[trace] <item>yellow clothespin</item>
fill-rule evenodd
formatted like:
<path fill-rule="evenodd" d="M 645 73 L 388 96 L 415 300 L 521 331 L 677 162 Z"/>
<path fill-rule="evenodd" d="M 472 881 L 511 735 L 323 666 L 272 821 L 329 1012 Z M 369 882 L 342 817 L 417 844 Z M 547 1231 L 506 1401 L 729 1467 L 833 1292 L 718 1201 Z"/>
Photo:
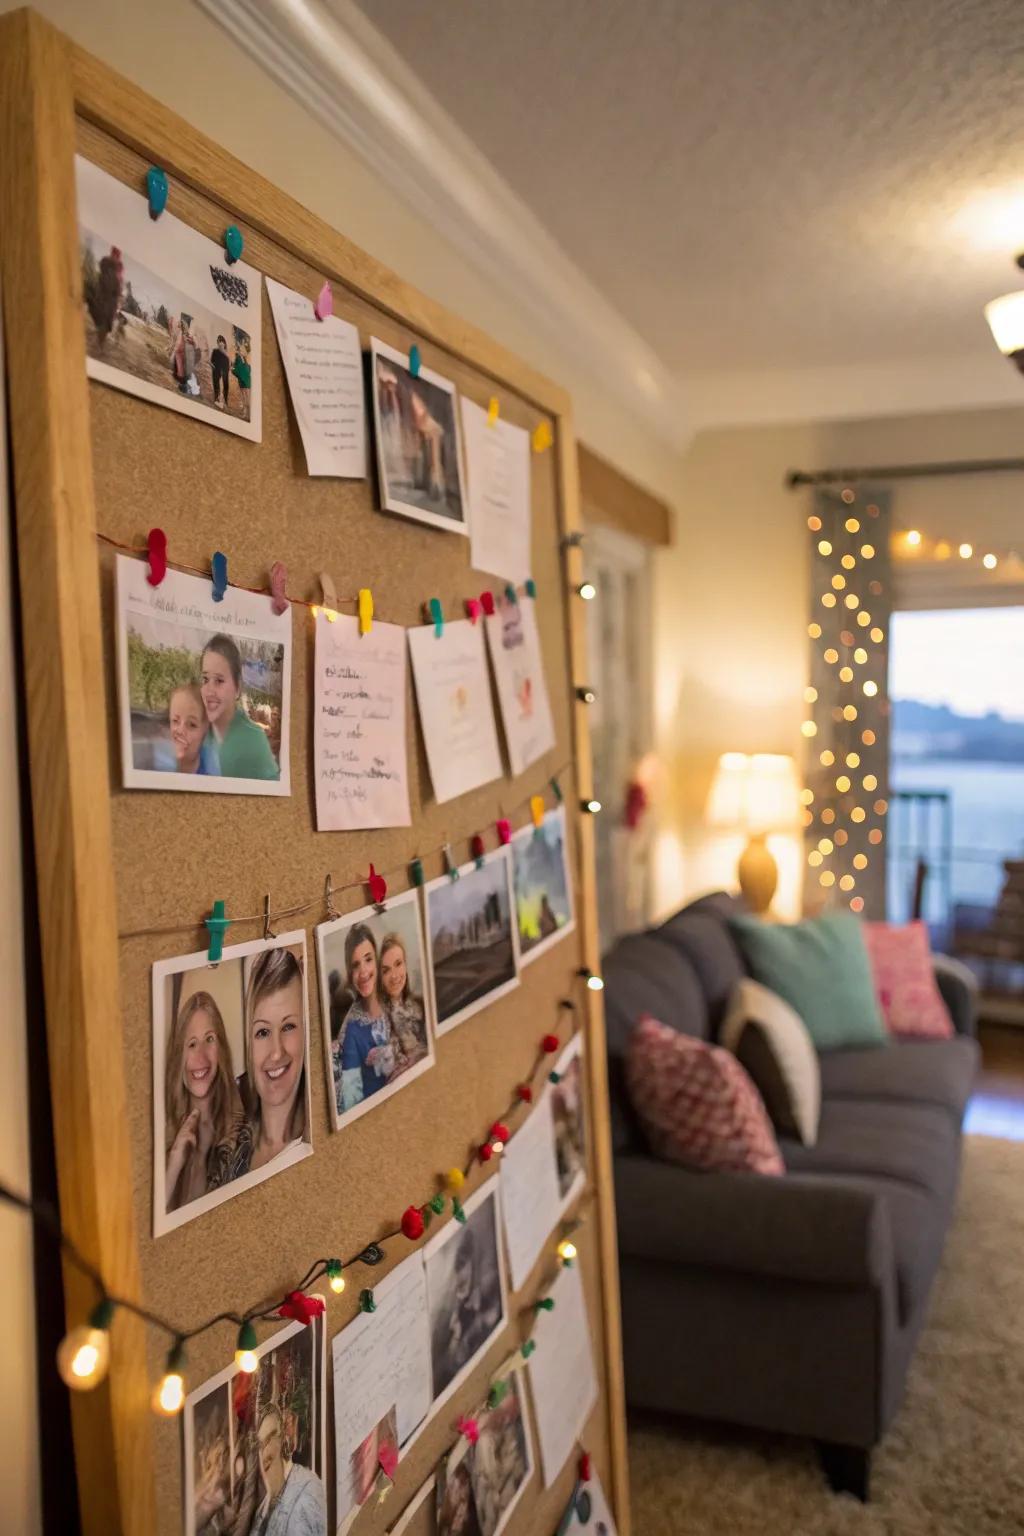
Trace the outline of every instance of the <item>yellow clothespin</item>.
<path fill-rule="evenodd" d="M 544 797 L 539 794 L 534 794 L 530 800 L 530 810 L 533 823 L 535 828 L 540 828 L 543 822 L 545 813 L 545 806 Z"/>
<path fill-rule="evenodd" d="M 488 424 L 492 426 L 496 423 L 499 417 L 500 409 L 499 401 L 496 396 L 492 396 L 489 401 L 487 416 Z"/>
<path fill-rule="evenodd" d="M 372 627 L 374 608 L 371 589 L 365 588 L 358 591 L 358 629 L 360 636 L 369 633 Z"/>
<path fill-rule="evenodd" d="M 329 622 L 335 622 L 338 616 L 338 600 L 332 577 L 326 572 L 320 574 L 320 580 L 323 596 L 323 612 Z"/>
<path fill-rule="evenodd" d="M 544 419 L 534 430 L 532 434 L 532 447 L 534 452 L 541 453 L 552 446 L 553 438 L 549 423 Z"/>

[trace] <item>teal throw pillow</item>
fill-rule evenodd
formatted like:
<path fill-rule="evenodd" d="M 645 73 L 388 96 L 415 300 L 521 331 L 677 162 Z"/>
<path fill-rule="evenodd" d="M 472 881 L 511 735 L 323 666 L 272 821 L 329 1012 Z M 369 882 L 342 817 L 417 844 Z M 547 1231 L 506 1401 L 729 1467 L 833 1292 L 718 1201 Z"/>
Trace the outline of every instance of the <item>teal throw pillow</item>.
<path fill-rule="evenodd" d="M 859 920 L 851 914 L 830 914 L 791 925 L 773 924 L 746 915 L 729 919 L 730 926 L 754 978 L 786 1000 L 801 1017 L 818 1051 L 885 1044 L 888 1038 L 874 987 L 871 967 Z"/>

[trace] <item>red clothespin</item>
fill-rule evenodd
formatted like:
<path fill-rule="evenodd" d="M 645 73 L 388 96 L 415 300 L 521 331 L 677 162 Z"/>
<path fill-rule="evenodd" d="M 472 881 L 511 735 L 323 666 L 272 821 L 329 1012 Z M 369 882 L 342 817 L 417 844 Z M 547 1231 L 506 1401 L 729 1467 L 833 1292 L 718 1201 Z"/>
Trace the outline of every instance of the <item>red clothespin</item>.
<path fill-rule="evenodd" d="M 325 1302 L 321 1297 L 308 1295 L 300 1291 L 292 1291 L 277 1311 L 279 1316 L 300 1322 L 306 1326 L 313 1320 L 325 1312 Z"/>
<path fill-rule="evenodd" d="M 467 598 L 465 604 L 468 616 L 472 624 L 476 624 L 482 611 L 480 600 L 473 598 Z"/>
<path fill-rule="evenodd" d="M 286 592 L 287 569 L 283 562 L 277 560 L 270 568 L 271 601 L 272 611 L 279 616 L 288 611 L 289 603 Z"/>
<path fill-rule="evenodd" d="M 148 536 L 148 559 L 150 568 L 147 577 L 148 583 L 153 587 L 158 587 L 166 576 L 167 566 L 166 554 L 167 550 L 167 542 L 166 535 L 161 528 L 152 528 Z"/>
<path fill-rule="evenodd" d="M 500 843 L 505 846 L 511 842 L 512 833 L 511 824 L 507 818 L 501 817 L 496 823 L 496 828 Z"/>
<path fill-rule="evenodd" d="M 486 855 L 484 840 L 481 834 L 477 833 L 471 839 L 471 853 L 476 865 L 478 869 L 483 867 Z"/>
<path fill-rule="evenodd" d="M 495 600 L 492 592 L 488 590 L 481 593 L 480 598 L 480 604 L 486 616 L 493 616 L 495 612 Z"/>

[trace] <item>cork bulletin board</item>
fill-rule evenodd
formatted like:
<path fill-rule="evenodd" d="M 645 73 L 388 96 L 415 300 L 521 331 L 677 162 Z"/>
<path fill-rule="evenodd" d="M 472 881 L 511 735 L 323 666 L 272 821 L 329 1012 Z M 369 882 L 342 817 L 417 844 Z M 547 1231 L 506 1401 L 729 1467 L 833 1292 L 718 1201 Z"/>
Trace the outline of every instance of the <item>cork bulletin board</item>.
<path fill-rule="evenodd" d="M 589 1169 L 576 1238 L 600 1392 L 583 1437 L 625 1533 L 628 1529 L 617 1283 L 600 998 L 579 982 L 580 968 L 598 969 L 591 827 L 576 809 L 591 787 L 585 713 L 573 691 L 586 678 L 578 548 L 564 542 L 578 525 L 575 449 L 567 397 L 503 350 L 427 300 L 31 14 L 19 11 L 0 24 L 3 114 L 1 247 L 7 354 L 26 360 L 10 373 L 12 447 L 24 616 L 25 688 L 54 1116 L 63 1224 L 116 1291 L 187 1327 L 212 1314 L 283 1294 L 319 1255 L 353 1252 L 393 1228 L 406 1205 L 430 1198 L 439 1171 L 462 1162 L 530 1069 L 543 1031 L 585 1032 Z M 531 455 L 532 547 L 538 625 L 555 726 L 555 748 L 529 768 L 439 806 L 433 801 L 410 678 L 406 700 L 413 827 L 370 832 L 317 833 L 311 764 L 313 619 L 293 607 L 289 798 L 178 794 L 122 789 L 115 683 L 114 545 L 142 548 L 149 527 L 166 530 L 170 563 L 206 569 L 215 548 L 227 553 L 229 582 L 266 588 L 272 561 L 286 562 L 289 594 L 316 600 L 318 572 L 330 571 L 343 598 L 369 586 L 379 619 L 409 627 L 424 623 L 424 602 L 435 596 L 451 618 L 495 579 L 470 568 L 469 541 L 380 511 L 374 472 L 365 480 L 310 479 L 289 401 L 266 293 L 262 288 L 263 441 L 251 443 L 85 379 L 72 167 L 76 152 L 136 190 L 154 162 L 172 178 L 174 214 L 214 241 L 236 222 L 250 266 L 311 298 L 328 276 L 337 314 L 357 326 L 365 353 L 373 336 L 406 354 L 415 341 L 428 365 L 483 407 L 496 394 L 503 418 L 528 430 L 548 421 L 555 446 Z M 522 970 L 521 985 L 436 1042 L 436 1066 L 363 1118 L 331 1131 L 313 930 L 326 906 L 272 925 L 307 933 L 313 1156 L 159 1238 L 152 1237 L 152 965 L 207 946 L 202 920 L 218 898 L 232 915 L 284 911 L 313 901 L 330 874 L 339 913 L 366 905 L 366 888 L 339 891 L 376 865 L 395 895 L 409 887 L 408 862 L 421 856 L 427 881 L 442 873 L 441 843 L 462 863 L 477 832 L 497 847 L 496 820 L 528 823 L 527 802 L 556 776 L 564 794 L 577 929 Z M 161 1335 L 120 1314 L 114 1329 L 109 1384 L 72 1402 L 84 1530 L 168 1536 L 183 1530 L 181 1422 L 155 1418 L 147 1405 L 167 1349 Z M 389 1531 L 452 1442 L 454 1419 L 478 1405 L 493 1372 L 529 1329 L 526 1316 L 550 1273 L 554 1235 L 530 1279 L 509 1302 L 507 1328 L 402 1460 L 387 1504 L 361 1512 L 355 1536 Z M 507 1527 L 510 1536 L 553 1532 L 574 1488 L 574 1459 L 548 1491 L 535 1475 Z M 325 1484 L 332 1491 L 330 1340 L 357 1314 L 359 1286 L 378 1282 L 411 1248 L 397 1238 L 380 1268 L 326 1299 L 328 1449 Z M 189 1387 L 231 1364 L 235 1330 L 224 1324 L 188 1345 Z M 68 1317 L 79 1321 L 91 1298 L 72 1272 L 67 1273 Z M 233 925 L 227 943 L 260 938 L 260 920 Z M 471 1173 L 467 1194 L 495 1174 L 482 1166 Z"/>

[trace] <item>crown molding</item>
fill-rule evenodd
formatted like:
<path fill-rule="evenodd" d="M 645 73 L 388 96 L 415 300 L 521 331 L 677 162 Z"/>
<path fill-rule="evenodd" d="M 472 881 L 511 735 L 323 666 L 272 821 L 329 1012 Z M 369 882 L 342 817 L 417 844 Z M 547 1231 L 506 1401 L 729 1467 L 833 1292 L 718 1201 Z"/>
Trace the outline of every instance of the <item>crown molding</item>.
<path fill-rule="evenodd" d="M 691 436 L 682 384 L 583 273 L 352 0 L 261 0 L 197 0 L 198 5 L 337 138 L 352 148 L 378 177 L 481 271 L 501 291 L 511 295 L 578 370 L 599 378 L 610 396 L 670 447 L 683 450 Z"/>

